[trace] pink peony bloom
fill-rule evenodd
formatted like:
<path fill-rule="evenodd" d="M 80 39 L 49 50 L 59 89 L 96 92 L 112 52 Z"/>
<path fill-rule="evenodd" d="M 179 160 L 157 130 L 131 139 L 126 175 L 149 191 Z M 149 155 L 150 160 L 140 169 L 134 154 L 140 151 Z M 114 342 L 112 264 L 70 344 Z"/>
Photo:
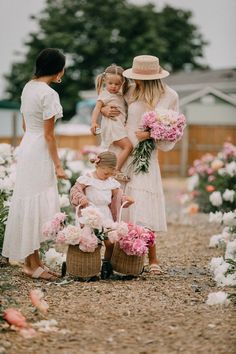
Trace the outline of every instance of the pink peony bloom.
<path fill-rule="evenodd" d="M 92 233 L 90 228 L 85 226 L 82 230 L 80 239 L 79 248 L 84 252 L 94 252 L 97 247 L 98 247 L 98 238 Z"/>
<path fill-rule="evenodd" d="M 30 291 L 30 298 L 32 305 L 38 309 L 40 311 L 44 313 L 46 313 L 48 310 L 49 306 L 45 300 L 43 300 L 44 295 L 42 291 L 38 289 L 35 289 Z"/>
<path fill-rule="evenodd" d="M 114 243 L 118 241 L 119 239 L 119 234 L 117 230 L 113 230 L 113 231 L 108 232 L 108 238 L 112 244 L 113 243 Z"/>
<path fill-rule="evenodd" d="M 9 308 L 4 311 L 3 318 L 11 325 L 13 325 L 19 328 L 24 328 L 28 327 L 28 325 L 26 321 L 26 319 L 17 309 L 13 308 Z"/>

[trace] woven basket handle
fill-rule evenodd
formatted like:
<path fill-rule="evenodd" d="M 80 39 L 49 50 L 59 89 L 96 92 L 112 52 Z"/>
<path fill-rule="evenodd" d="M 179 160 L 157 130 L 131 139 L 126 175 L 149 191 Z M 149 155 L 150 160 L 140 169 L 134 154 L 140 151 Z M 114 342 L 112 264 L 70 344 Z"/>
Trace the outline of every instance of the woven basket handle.
<path fill-rule="evenodd" d="M 127 203 L 130 203 L 128 201 L 124 201 L 121 206 L 120 208 L 118 221 L 120 224 L 121 221 L 122 211 L 124 207 Z"/>

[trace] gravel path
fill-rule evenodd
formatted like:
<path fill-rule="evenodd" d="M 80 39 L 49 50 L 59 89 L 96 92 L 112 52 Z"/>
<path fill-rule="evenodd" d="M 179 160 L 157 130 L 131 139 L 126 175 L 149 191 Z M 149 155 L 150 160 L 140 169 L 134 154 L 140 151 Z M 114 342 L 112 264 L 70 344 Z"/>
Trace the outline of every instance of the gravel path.
<path fill-rule="evenodd" d="M 218 290 L 208 271 L 208 263 L 213 256 L 221 255 L 220 250 L 212 250 L 208 249 L 209 238 L 216 230 L 206 222 L 204 217 L 192 217 L 193 226 L 178 224 L 175 216 L 175 222 L 169 224 L 168 233 L 159 237 L 158 248 L 158 254 L 165 274 L 158 276 L 152 276 L 144 275 L 136 279 L 128 281 L 102 281 L 91 283 L 75 282 L 62 286 L 27 279 L 21 275 L 18 267 L 10 267 L 2 268 L 2 284 L 10 283 L 14 287 L 3 292 L 4 298 L 10 297 L 14 300 L 30 322 L 35 322 L 44 318 L 34 313 L 28 297 L 29 290 L 36 287 L 42 288 L 45 292 L 45 297 L 50 307 L 47 319 L 56 319 L 61 332 L 45 334 L 41 333 L 33 339 L 24 339 L 17 333 L 13 331 L 0 331 L 0 354 L 25 354 L 29 353 L 40 354 L 88 354 L 92 353 L 107 354 L 175 354 L 179 353 L 190 354 L 236 354 L 235 324 L 235 308 L 232 303 L 227 307 L 210 307 L 205 304 L 208 293 Z M 173 196 L 173 192 L 168 198 L 169 202 Z"/>

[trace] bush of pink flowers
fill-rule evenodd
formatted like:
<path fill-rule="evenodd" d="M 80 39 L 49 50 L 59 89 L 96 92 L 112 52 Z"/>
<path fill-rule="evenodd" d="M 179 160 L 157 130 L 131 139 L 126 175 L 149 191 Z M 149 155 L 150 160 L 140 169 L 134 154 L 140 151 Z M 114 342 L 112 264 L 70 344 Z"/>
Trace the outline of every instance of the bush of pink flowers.
<path fill-rule="evenodd" d="M 148 248 L 153 245 L 154 245 L 155 241 L 155 236 L 154 232 L 142 226 L 137 225 L 130 223 L 120 223 L 116 225 L 116 229 L 112 231 L 108 232 L 108 237 L 111 242 L 118 242 L 120 247 L 127 255 L 131 255 L 142 256 L 148 253 Z"/>
<path fill-rule="evenodd" d="M 158 109 L 159 110 L 151 111 L 147 112 L 143 115 L 140 128 L 145 131 L 150 131 L 150 139 L 145 140 L 139 142 L 136 146 L 133 151 L 133 159 L 132 163 L 135 168 L 135 173 L 141 173 L 139 172 L 147 173 L 149 166 L 149 161 L 151 157 L 152 152 L 156 147 L 156 142 L 161 141 L 177 142 L 183 135 L 184 129 L 186 125 L 186 120 L 184 115 L 179 113 L 172 110 Z"/>

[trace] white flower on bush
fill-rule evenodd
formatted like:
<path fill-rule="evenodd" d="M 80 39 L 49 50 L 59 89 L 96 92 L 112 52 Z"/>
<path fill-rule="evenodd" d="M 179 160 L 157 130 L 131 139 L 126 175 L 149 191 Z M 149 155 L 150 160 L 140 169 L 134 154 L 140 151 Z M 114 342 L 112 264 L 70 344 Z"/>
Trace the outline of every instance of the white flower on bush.
<path fill-rule="evenodd" d="M 222 198 L 226 201 L 230 201 L 229 202 L 233 203 L 235 194 L 235 191 L 233 190 L 226 189 L 222 196 L 224 197 Z"/>
<path fill-rule="evenodd" d="M 198 174 L 196 174 L 188 178 L 188 185 L 187 187 L 189 191 L 193 191 L 199 184 L 199 178 Z"/>
<path fill-rule="evenodd" d="M 69 180 L 60 180 L 59 187 L 59 193 L 68 193 L 71 187 L 71 184 Z"/>
<path fill-rule="evenodd" d="M 72 172 L 70 169 L 66 169 L 65 172 L 69 179 L 71 178 L 73 173 Z"/>
<path fill-rule="evenodd" d="M 12 148 L 10 144 L 9 144 L 4 143 L 0 144 L 0 155 L 3 160 L 8 160 L 10 158 L 11 160 L 12 154 Z"/>
<path fill-rule="evenodd" d="M 79 221 L 87 226 L 101 230 L 103 222 L 103 216 L 101 212 L 96 208 L 92 206 L 89 206 L 89 207 L 82 209 L 81 212 L 82 217 L 78 219 L 80 220 Z"/>
<path fill-rule="evenodd" d="M 0 179 L 0 190 L 8 194 L 10 194 L 12 191 L 14 187 L 14 181 L 9 177 L 5 177 L 4 179 Z"/>
<path fill-rule="evenodd" d="M 216 234 L 218 235 L 214 235 L 210 238 L 209 247 L 209 248 L 213 248 L 218 246 L 219 244 L 223 239 L 222 234 Z"/>
<path fill-rule="evenodd" d="M 209 217 L 209 222 L 211 222 L 219 224 L 222 222 L 223 215 L 222 212 L 218 211 L 214 213 L 212 212 L 210 212 Z"/>
<path fill-rule="evenodd" d="M 236 213 L 231 211 L 230 212 L 224 213 L 223 218 L 223 220 L 222 218 L 224 224 L 227 226 L 232 226 L 236 225 Z"/>
<path fill-rule="evenodd" d="M 232 259 L 236 260 L 236 240 L 230 242 L 228 242 L 226 247 L 225 258 L 228 259 Z"/>
<path fill-rule="evenodd" d="M 218 292 L 210 293 L 206 302 L 206 304 L 211 306 L 212 305 L 223 305 L 227 306 L 229 303 L 230 302 L 228 298 L 228 294 L 224 292 L 220 291 Z"/>
<path fill-rule="evenodd" d="M 56 248 L 51 248 L 45 253 L 44 258 L 45 256 L 45 261 L 47 265 L 52 267 L 53 268 L 57 267 L 55 266 L 60 266 L 66 259 L 66 255 L 58 252 L 54 249 Z"/>
<path fill-rule="evenodd" d="M 70 202 L 68 196 L 69 195 L 63 194 L 61 195 L 59 195 L 60 207 L 62 208 L 70 206 Z"/>
<path fill-rule="evenodd" d="M 231 162 L 227 164 L 226 164 L 225 168 L 227 173 L 228 174 L 232 177 L 234 177 L 236 174 L 236 162 L 234 161 Z"/>
<path fill-rule="evenodd" d="M 67 163 L 67 167 L 74 173 L 82 172 L 86 169 L 88 168 L 86 167 L 84 162 L 83 161 L 75 160 L 76 161 L 71 161 Z"/>
<path fill-rule="evenodd" d="M 221 168 L 216 172 L 221 176 L 223 176 L 227 174 L 226 169 L 225 168 Z"/>
<path fill-rule="evenodd" d="M 224 261 L 223 257 L 213 257 L 211 260 L 210 265 L 210 269 L 212 273 L 214 273 L 216 269 L 224 263 Z"/>
<path fill-rule="evenodd" d="M 214 192 L 210 194 L 209 199 L 212 205 L 217 207 L 221 205 L 222 205 L 223 202 L 221 194 L 219 191 L 214 191 Z"/>

